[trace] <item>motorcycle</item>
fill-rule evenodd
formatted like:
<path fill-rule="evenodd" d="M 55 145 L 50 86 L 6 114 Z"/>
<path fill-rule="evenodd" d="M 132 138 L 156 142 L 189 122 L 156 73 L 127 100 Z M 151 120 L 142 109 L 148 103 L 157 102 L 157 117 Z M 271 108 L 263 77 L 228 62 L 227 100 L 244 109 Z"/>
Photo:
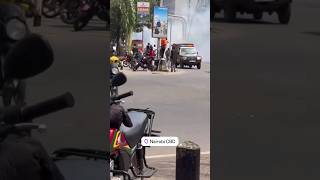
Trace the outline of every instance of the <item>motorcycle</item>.
<path fill-rule="evenodd" d="M 116 122 L 114 123 L 111 115 L 110 134 L 109 139 L 111 144 L 110 163 L 110 179 L 117 177 L 121 177 L 126 180 L 129 180 L 139 178 L 150 178 L 157 172 L 156 168 L 148 166 L 145 156 L 146 152 L 146 147 L 141 145 L 141 138 L 145 136 L 159 136 L 160 131 L 153 130 L 153 121 L 155 116 L 154 112 L 148 109 L 136 109 L 132 108 L 127 110 L 127 114 L 130 118 L 132 127 L 128 127 L 128 123 L 120 122 Z M 119 73 L 112 79 L 111 83 L 112 87 L 116 86 L 116 87 L 120 86 L 126 82 L 126 78 L 123 73 Z M 111 101 L 110 105 L 120 105 L 122 99 L 133 95 L 132 91 L 124 94 L 111 97 Z M 120 127 L 117 125 L 120 123 Z M 117 124 L 116 126 L 112 124 Z"/>
<path fill-rule="evenodd" d="M 123 61 L 123 67 L 129 67 L 131 69 L 132 54 L 129 54 L 129 52 L 126 52 L 124 56 L 123 56 L 121 60 Z"/>
<path fill-rule="evenodd" d="M 42 15 L 46 17 L 47 18 L 53 18 L 57 17 L 60 13 L 62 4 L 63 4 L 64 0 L 43 0 L 42 7 Z"/>
<path fill-rule="evenodd" d="M 154 58 L 150 56 L 144 56 L 143 55 L 142 60 L 140 60 L 137 64 L 136 62 L 133 68 L 133 72 L 134 71 L 138 70 L 139 67 L 141 67 L 144 69 L 142 70 L 149 69 L 150 71 L 154 71 L 155 69 L 154 62 Z"/>
<path fill-rule="evenodd" d="M 73 24 L 73 26 L 75 31 L 79 31 L 83 29 L 89 22 L 93 17 L 93 16 L 97 15 L 99 19 L 100 19 L 107 22 L 108 25 L 109 23 L 109 15 L 107 7 L 108 6 L 100 1 L 102 0 L 81 0 L 80 2 L 80 6 L 78 9 L 78 16 Z"/>
<path fill-rule="evenodd" d="M 31 33 L 26 23 L 26 19 L 24 17 L 24 13 L 17 5 L 13 4 L 2 4 L 0 7 L 0 12 L 3 14 L 0 18 L 0 29 L 4 29 L 4 33 L 0 33 L 0 62 L 4 64 L 5 58 L 10 54 L 10 48 L 18 42 L 29 34 Z M 24 104 L 25 98 L 26 88 L 26 84 L 24 80 L 15 79 L 11 77 L 6 76 L 2 73 L 0 73 L 0 96 L 2 96 L 3 105 L 8 106 L 13 103 L 18 104 Z M 0 71 L 2 72 L 4 71 L 3 66 L 1 66 Z"/>
<path fill-rule="evenodd" d="M 74 24 L 74 23 L 79 15 L 79 11 L 78 10 L 80 6 L 80 0 L 64 0 L 64 1 L 61 6 L 60 13 L 60 18 L 62 21 L 63 22 L 67 24 Z"/>
<path fill-rule="evenodd" d="M 121 67 L 120 68 L 122 71 L 124 66 L 123 64 L 123 61 L 114 54 L 110 57 L 110 64 L 113 64 L 113 66 Z"/>
<path fill-rule="evenodd" d="M 30 106 L 26 104 L 10 106 L 0 109 L 0 141 L 1 149 L 0 157 L 1 173 L 5 170 L 5 174 L 1 174 L 2 178 L 9 179 L 16 179 L 19 175 L 21 179 L 51 179 L 54 175 L 58 179 L 76 180 L 99 179 L 106 179 L 106 168 L 109 161 L 109 155 L 107 151 L 103 151 L 91 149 L 64 148 L 56 150 L 51 157 L 45 150 L 39 142 L 31 137 L 31 130 L 37 130 L 42 131 L 46 129 L 46 125 L 33 123 L 32 120 L 63 109 L 73 107 L 74 103 L 73 97 L 69 92 L 62 95 Z M 52 49 L 48 43 L 40 36 L 35 34 L 31 34 L 18 42 L 11 48 L 3 63 L 3 72 L 4 76 L 13 79 L 23 80 L 34 76 L 48 69 L 53 64 L 53 54 Z M 4 151 L 10 147 L 14 153 L 10 153 L 10 150 Z M 15 148 L 18 144 L 20 148 Z M 8 157 L 11 161 L 6 161 Z"/>

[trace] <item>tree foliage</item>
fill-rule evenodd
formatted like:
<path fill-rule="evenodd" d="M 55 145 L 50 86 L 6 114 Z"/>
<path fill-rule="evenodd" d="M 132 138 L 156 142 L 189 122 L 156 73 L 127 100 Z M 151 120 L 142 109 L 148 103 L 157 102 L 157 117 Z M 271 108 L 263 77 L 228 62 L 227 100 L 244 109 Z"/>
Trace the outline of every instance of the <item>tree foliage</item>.
<path fill-rule="evenodd" d="M 111 0 L 110 15 L 110 26 L 112 41 L 118 44 L 119 45 L 124 39 L 126 42 L 128 46 L 129 41 L 131 37 L 132 32 L 140 32 L 143 30 L 143 26 L 145 26 L 151 29 L 153 17 L 152 15 L 153 13 L 153 7 L 159 5 L 160 0 Z M 149 2 L 150 4 L 150 14 L 149 19 L 148 19 L 146 24 L 139 24 L 137 21 L 137 3 L 138 1 L 142 1 Z"/>
<path fill-rule="evenodd" d="M 136 24 L 136 20 L 134 4 L 133 0 L 111 0 L 110 15 L 110 25 L 112 40 L 115 42 L 119 43 L 120 40 L 127 40 L 132 33 Z"/>

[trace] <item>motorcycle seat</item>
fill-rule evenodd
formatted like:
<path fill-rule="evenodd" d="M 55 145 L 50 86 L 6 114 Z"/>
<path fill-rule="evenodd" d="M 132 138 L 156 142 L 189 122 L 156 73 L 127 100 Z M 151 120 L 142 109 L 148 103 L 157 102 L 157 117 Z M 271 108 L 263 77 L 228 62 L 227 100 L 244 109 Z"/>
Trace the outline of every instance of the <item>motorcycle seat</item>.
<path fill-rule="evenodd" d="M 131 148 L 135 146 L 140 140 L 143 136 L 144 136 L 147 124 L 148 123 L 147 114 L 143 112 L 131 111 L 129 111 L 128 114 L 132 122 L 133 126 L 131 127 L 127 127 L 122 124 L 120 128 L 121 132 L 124 134 L 127 141 L 127 142 Z"/>

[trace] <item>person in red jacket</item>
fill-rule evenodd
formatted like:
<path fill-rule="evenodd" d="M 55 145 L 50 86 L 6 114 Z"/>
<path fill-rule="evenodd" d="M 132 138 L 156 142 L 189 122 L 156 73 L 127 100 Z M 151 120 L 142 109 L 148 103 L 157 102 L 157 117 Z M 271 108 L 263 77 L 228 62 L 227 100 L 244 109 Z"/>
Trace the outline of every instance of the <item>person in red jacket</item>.
<path fill-rule="evenodd" d="M 163 38 L 162 40 L 161 38 L 161 42 L 160 57 L 163 58 L 164 57 L 164 53 L 168 43 L 167 38 Z"/>

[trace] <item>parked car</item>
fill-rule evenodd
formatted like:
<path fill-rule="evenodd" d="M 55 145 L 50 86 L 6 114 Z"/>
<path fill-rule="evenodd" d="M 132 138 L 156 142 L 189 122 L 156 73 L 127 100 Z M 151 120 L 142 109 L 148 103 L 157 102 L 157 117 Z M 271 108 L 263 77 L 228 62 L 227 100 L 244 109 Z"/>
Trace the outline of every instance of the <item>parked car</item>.
<path fill-rule="evenodd" d="M 252 14 L 254 19 L 259 20 L 263 19 L 263 13 L 266 12 L 270 14 L 270 15 L 273 13 L 277 13 L 279 21 L 282 24 L 288 24 L 290 20 L 291 14 L 291 6 L 292 0 L 214 0 L 212 6 L 213 6 L 213 10 L 211 15 L 213 19 L 216 12 L 224 11 L 224 17 L 227 21 L 231 22 L 235 20 L 236 18 L 236 13 L 240 11 L 241 14 L 246 13 Z"/>
<path fill-rule="evenodd" d="M 196 65 L 199 70 L 201 67 L 201 65 L 202 57 L 198 55 L 198 52 L 192 43 L 182 43 L 180 44 L 173 44 L 172 47 L 173 53 L 176 53 L 175 59 L 176 57 L 175 63 L 176 61 L 176 66 L 180 65 L 180 68 L 184 68 L 185 65 L 189 66 L 191 68 Z"/>

